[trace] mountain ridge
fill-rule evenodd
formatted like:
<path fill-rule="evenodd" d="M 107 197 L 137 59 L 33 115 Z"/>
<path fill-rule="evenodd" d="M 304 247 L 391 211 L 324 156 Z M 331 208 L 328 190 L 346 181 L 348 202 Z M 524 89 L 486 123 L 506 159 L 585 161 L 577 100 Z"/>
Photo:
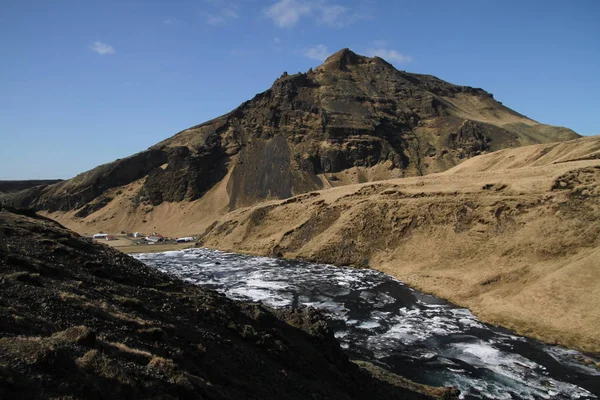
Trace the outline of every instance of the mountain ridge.
<path fill-rule="evenodd" d="M 44 186 L 52 184 L 61 182 L 63 179 L 34 179 L 30 180 L 0 180 L 0 194 L 8 193 L 12 193 L 28 189 L 33 187 L 40 186 Z"/>
<path fill-rule="evenodd" d="M 383 59 L 360 56 L 348 49 L 342 49 L 328 58 L 323 64 L 305 73 L 282 74 L 271 87 L 224 115 L 182 131 L 137 154 L 103 165 L 63 182 L 1 197 L 3 203 L 50 212 L 61 212 L 89 222 L 103 218 L 114 218 L 127 222 L 127 226 L 142 225 L 156 207 L 200 201 L 212 204 L 206 213 L 221 213 L 275 198 L 283 198 L 332 186 L 425 174 L 443 171 L 472 156 L 509 147 L 577 138 L 577 134 L 565 128 L 542 125 L 502 105 L 482 89 L 450 84 L 433 76 L 399 71 Z M 96 213 L 111 205 L 122 210 L 107 217 Z M 220 185 L 224 186 L 219 198 L 204 199 Z"/>

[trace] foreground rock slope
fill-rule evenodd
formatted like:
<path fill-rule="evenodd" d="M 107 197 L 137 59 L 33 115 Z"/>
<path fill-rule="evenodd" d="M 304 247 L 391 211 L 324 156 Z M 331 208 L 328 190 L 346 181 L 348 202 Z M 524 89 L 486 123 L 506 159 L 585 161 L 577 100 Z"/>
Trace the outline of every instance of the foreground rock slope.
<path fill-rule="evenodd" d="M 93 244 L 53 222 L 28 212 L 13 212 L 0 208 L 0 399 L 29 398 L 112 399 L 116 398 L 289 399 L 350 399 L 359 398 L 420 399 L 426 396 L 400 387 L 407 383 L 398 377 L 386 378 L 385 382 L 371 376 L 366 371 L 377 371 L 376 367 L 359 368 L 343 355 L 323 319 L 314 311 L 286 310 L 275 314 L 262 306 L 232 301 L 214 292 L 201 289 L 170 278 L 106 246 Z M 429 394 L 448 395 L 448 390 L 433 391 Z M 414 390 L 426 390 L 418 385 L 412 385 Z"/>
<path fill-rule="evenodd" d="M 433 76 L 399 71 L 383 59 L 363 57 L 345 49 L 334 54 L 318 67 L 305 73 L 284 74 L 266 91 L 257 95 L 228 114 L 185 130 L 144 151 L 127 158 L 103 165 L 59 184 L 35 188 L 4 198 L 4 202 L 20 207 L 30 207 L 50 213 L 56 219 L 80 232 L 99 230 L 114 231 L 134 231 L 157 230 L 172 235 L 183 233 L 194 225 L 208 222 L 214 215 L 267 200 L 287 198 L 310 191 L 356 183 L 425 174 L 443 171 L 470 157 L 505 148 L 573 139 L 579 136 L 569 129 L 540 124 L 504 106 L 482 89 L 451 84 Z"/>
<path fill-rule="evenodd" d="M 375 268 L 391 274 L 415 287 L 468 307 L 485 321 L 513 329 L 519 333 L 591 352 L 600 352 L 599 320 L 600 312 L 600 137 L 596 136 L 557 144 L 537 145 L 501 151 L 473 158 L 444 173 L 349 186 L 304 194 L 284 201 L 274 201 L 234 211 L 220 218 L 206 229 L 198 245 L 227 250 L 302 259 L 327 263 Z"/>

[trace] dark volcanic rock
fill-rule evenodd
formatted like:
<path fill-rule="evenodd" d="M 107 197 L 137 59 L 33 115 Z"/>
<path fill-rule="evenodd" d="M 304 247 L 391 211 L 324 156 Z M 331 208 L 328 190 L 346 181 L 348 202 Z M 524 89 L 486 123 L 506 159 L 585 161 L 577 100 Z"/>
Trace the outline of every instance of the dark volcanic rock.
<path fill-rule="evenodd" d="M 179 202 L 185 200 L 196 200 L 225 176 L 227 172 L 224 153 L 219 148 L 203 152 L 193 152 L 182 146 L 170 149 L 168 164 L 165 169 L 159 168 L 154 169 L 148 174 L 141 193 L 147 197 L 152 205 L 158 205 L 164 201 L 173 202 Z"/>
<path fill-rule="evenodd" d="M 0 194 L 7 193 L 12 193 L 38 186 L 44 186 L 57 183 L 63 181 L 60 179 L 55 179 L 53 180 L 12 180 L 0 181 Z"/>
<path fill-rule="evenodd" d="M 244 304 L 168 277 L 106 246 L 89 242 L 52 221 L 28 212 L 13 212 L 0 209 L 0 399 L 37 398 L 108 399 L 125 398 L 288 399 L 351 399 L 355 398 L 418 399 L 424 396 L 400 387 L 395 379 L 379 380 L 349 361 L 341 351 L 322 316 L 314 310 L 284 310 L 276 313 L 258 304 Z"/>
<path fill-rule="evenodd" d="M 40 210 L 55 211 L 67 211 L 80 209 L 100 196 L 110 189 L 128 184 L 145 176 L 155 169 L 168 162 L 169 158 L 166 151 L 151 149 L 117 161 L 99 166 L 74 178 L 53 185 L 40 187 L 14 193 L 2 201 L 6 204 L 19 206 L 23 205 Z M 92 211 L 102 208 L 92 206 Z M 84 211 L 83 216 L 88 214 Z"/>
<path fill-rule="evenodd" d="M 447 143 L 447 148 L 456 150 L 459 158 L 469 158 L 481 154 L 486 151 L 490 150 L 491 142 L 502 143 L 506 148 L 518 142 L 518 135 L 496 126 L 479 122 L 467 120 L 455 130 L 449 133 Z"/>
<path fill-rule="evenodd" d="M 567 129 L 542 125 L 505 107 L 482 89 L 450 84 L 433 76 L 399 71 L 379 57 L 367 58 L 344 49 L 330 57 L 320 66 L 306 73 L 284 74 L 266 91 L 257 95 L 228 114 L 183 131 L 143 152 L 128 158 L 104 165 L 62 183 L 3 196 L 2 203 L 51 211 L 79 210 L 108 191 L 140 180 L 132 207 L 145 203 L 155 206 L 163 202 L 193 201 L 201 197 L 231 172 L 227 187 L 230 209 L 251 205 L 266 199 L 282 198 L 323 188 L 322 173 L 339 173 L 356 167 L 367 169 L 386 163 L 373 177 L 362 171 L 360 180 L 384 179 L 437 172 L 450 168 L 465 158 L 507 147 L 577 138 L 577 134 Z M 109 194 L 77 214 L 84 217 L 105 206 L 113 197 Z"/>

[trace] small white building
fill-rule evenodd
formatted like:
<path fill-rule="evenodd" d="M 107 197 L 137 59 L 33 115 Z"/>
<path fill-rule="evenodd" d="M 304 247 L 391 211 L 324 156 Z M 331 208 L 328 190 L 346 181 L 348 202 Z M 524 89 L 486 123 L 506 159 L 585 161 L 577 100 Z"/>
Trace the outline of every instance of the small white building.
<path fill-rule="evenodd" d="M 160 235 L 152 235 L 150 236 L 145 237 L 145 240 L 150 243 L 164 242 L 164 237 Z"/>
<path fill-rule="evenodd" d="M 181 237 L 176 239 L 176 243 L 182 243 L 193 242 L 195 239 L 192 237 Z"/>
<path fill-rule="evenodd" d="M 134 239 L 135 238 L 145 237 L 144 236 L 143 234 L 139 232 L 135 232 L 133 235 Z"/>
<path fill-rule="evenodd" d="M 107 240 L 107 239 L 109 235 L 104 233 L 97 233 L 92 236 L 93 240 L 94 239 L 100 240 L 99 239 Z"/>

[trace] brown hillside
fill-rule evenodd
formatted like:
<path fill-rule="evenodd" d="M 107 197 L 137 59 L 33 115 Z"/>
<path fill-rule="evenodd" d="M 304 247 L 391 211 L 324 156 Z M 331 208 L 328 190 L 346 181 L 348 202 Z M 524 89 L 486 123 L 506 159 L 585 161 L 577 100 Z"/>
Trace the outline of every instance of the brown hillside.
<path fill-rule="evenodd" d="M 227 211 L 271 199 L 280 199 L 315 190 L 342 185 L 433 173 L 447 170 L 467 158 L 496 150 L 528 144 L 561 141 L 579 137 L 574 131 L 540 124 L 504 106 L 482 89 L 454 85 L 432 76 L 399 71 L 382 59 L 363 57 L 345 49 L 334 54 L 315 70 L 291 75 L 285 73 L 267 90 L 223 116 L 183 131 L 141 153 L 103 165 L 67 181 L 2 197 L 3 203 L 61 214 L 70 224 L 90 226 L 89 230 L 104 229 L 133 230 L 173 229 L 171 221 L 189 220 L 192 213 L 195 225 Z"/>
<path fill-rule="evenodd" d="M 468 307 L 486 321 L 513 329 L 523 334 L 592 352 L 600 352 L 599 322 L 600 316 L 600 137 L 591 137 L 558 144 L 538 145 L 502 151 L 476 157 L 444 173 L 335 188 L 237 210 L 220 218 L 206 230 L 198 244 L 220 249 L 304 259 L 341 265 L 367 266 L 387 272 L 414 286 Z"/>

